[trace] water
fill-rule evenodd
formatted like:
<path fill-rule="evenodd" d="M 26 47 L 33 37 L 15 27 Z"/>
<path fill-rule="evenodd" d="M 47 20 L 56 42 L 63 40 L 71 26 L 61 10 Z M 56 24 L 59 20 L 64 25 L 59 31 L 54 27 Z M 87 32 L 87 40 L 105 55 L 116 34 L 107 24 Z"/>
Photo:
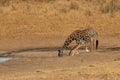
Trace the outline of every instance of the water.
<path fill-rule="evenodd" d="M 0 62 L 5 62 L 11 60 L 13 58 L 5 57 L 4 58 L 0 58 Z"/>

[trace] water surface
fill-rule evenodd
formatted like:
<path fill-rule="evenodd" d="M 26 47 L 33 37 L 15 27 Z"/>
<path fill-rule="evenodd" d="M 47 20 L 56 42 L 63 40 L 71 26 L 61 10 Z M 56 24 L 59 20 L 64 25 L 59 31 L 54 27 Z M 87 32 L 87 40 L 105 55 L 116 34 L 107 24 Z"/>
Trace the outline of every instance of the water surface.
<path fill-rule="evenodd" d="M 2 57 L 4 58 L 0 58 L 0 62 L 5 62 L 11 60 L 13 58 L 6 57 Z"/>

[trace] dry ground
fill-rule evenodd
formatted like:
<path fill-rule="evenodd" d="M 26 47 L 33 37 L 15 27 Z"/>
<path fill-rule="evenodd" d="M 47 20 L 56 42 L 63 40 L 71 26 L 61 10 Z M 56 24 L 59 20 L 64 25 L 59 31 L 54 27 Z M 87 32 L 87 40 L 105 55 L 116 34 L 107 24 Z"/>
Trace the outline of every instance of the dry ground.
<path fill-rule="evenodd" d="M 120 4 L 119 0 L 21 0 L 23 1 L 15 0 L 0 0 L 0 54 L 13 51 L 19 50 L 28 49 L 28 51 L 18 53 L 9 55 L 9 57 L 13 57 L 13 59 L 6 62 L 0 63 L 0 80 L 120 80 L 120 7 L 119 9 Z M 81 50 L 81 53 L 72 57 L 68 56 L 67 57 L 68 51 L 64 51 L 66 55 L 62 58 L 57 58 L 57 49 L 62 46 L 67 36 L 73 31 L 77 29 L 83 29 L 89 26 L 93 27 L 99 34 L 99 42 L 100 40 L 99 50 L 87 54 L 84 50 Z M 40 47 L 41 48 L 46 48 L 46 47 L 50 49 L 47 51 L 41 51 Z M 31 49 L 37 49 L 35 50 L 30 50 Z"/>
<path fill-rule="evenodd" d="M 94 51 L 90 53 L 86 53 L 85 50 L 80 50 L 81 53 L 72 57 L 68 56 L 69 50 L 66 50 L 65 52 L 65 56 L 62 58 L 58 58 L 57 55 L 57 50 L 53 48 L 47 50 L 42 51 L 42 50 L 38 48 L 36 49 L 25 51 L 16 54 L 12 54 L 8 56 L 11 57 L 13 57 L 13 59 L 9 61 L 1 63 L 0 64 L 0 80 L 89 80 L 120 80 L 120 49 L 119 45 L 120 43 L 119 41 L 120 39 L 115 37 L 114 36 L 114 40 L 113 37 L 108 39 L 111 41 L 106 40 L 102 41 L 100 39 L 101 45 L 98 51 Z M 111 44 L 113 45 L 108 44 L 112 41 L 113 42 L 115 41 L 116 43 Z M 46 43 L 45 43 L 43 44 L 48 44 Z"/>

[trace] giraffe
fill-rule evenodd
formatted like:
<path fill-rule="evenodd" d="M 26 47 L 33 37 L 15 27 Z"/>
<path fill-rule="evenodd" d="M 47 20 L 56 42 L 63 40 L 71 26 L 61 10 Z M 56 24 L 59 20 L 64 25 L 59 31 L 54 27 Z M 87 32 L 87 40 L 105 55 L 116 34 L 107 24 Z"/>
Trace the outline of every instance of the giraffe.
<path fill-rule="evenodd" d="M 76 45 L 72 48 L 69 54 L 69 56 L 73 56 L 73 55 L 78 53 L 78 51 L 77 51 L 79 47 L 84 46 L 86 47 L 86 51 L 89 52 L 92 51 L 93 49 L 95 39 L 96 41 L 96 51 L 98 48 L 98 38 L 97 40 L 98 36 L 98 33 L 92 28 L 87 28 L 83 30 L 76 30 L 70 34 L 64 43 L 64 44 L 60 50 L 58 50 L 58 55 L 59 57 L 63 57 L 64 52 L 63 52 L 69 45 L 72 41 L 76 41 Z M 90 51 L 88 49 L 87 43 L 90 43 L 90 48 L 91 46 Z"/>

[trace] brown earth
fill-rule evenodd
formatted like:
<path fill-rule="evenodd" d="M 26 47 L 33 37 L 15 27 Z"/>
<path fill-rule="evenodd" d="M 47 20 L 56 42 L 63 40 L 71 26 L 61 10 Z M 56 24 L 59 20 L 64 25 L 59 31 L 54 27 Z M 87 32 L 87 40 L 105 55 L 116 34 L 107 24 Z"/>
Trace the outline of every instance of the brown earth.
<path fill-rule="evenodd" d="M 81 49 L 80 50 L 80 54 L 78 55 L 72 56 L 68 56 L 69 50 L 66 50 L 65 52 L 65 56 L 61 58 L 58 58 L 57 55 L 57 48 L 55 47 L 49 47 L 49 49 L 47 50 L 43 50 L 42 52 L 42 49 L 47 49 L 45 48 L 31 48 L 31 50 L 28 49 L 28 50 L 14 54 L 11 54 L 7 56 L 9 57 L 13 57 L 13 59 L 9 61 L 1 63 L 0 64 L 0 80 L 41 80 L 89 80 L 120 80 L 120 45 L 119 47 L 120 42 L 120 38 L 116 37 L 113 37 L 109 38 L 103 38 L 106 40 L 100 39 L 100 45 L 98 51 L 94 51 L 89 53 L 86 53 L 85 50 Z M 44 43 L 45 45 L 48 43 Z M 62 40 L 57 40 L 60 41 Z M 54 41 L 53 39 L 52 41 Z M 111 43 L 113 44 L 110 44 Z"/>
<path fill-rule="evenodd" d="M 119 2 L 111 2 L 112 0 L 35 0 L 37 1 L 31 0 L 22 0 L 24 1 L 14 0 L 15 1 L 10 0 L 10 3 L 8 0 L 0 0 L 0 7 L 0 54 L 13 51 L 22 50 L 28 50 L 15 54 L 8 55 L 14 59 L 6 62 L 0 63 L 0 80 L 57 80 L 120 80 L 120 24 L 120 13 L 118 6 L 120 5 Z M 81 50 L 81 53 L 72 57 L 68 56 L 68 50 L 64 51 L 66 55 L 62 58 L 57 58 L 57 49 L 62 46 L 67 36 L 73 31 L 77 29 L 83 29 L 89 26 L 92 27 L 99 33 L 99 41 L 100 43 L 98 51 L 95 51 L 90 53 L 86 53 L 85 50 Z M 42 51 L 41 49 L 46 49 L 48 48 L 50 49 L 46 51 Z M 1 2 L 2 1 L 7 1 L 5 2 Z"/>

